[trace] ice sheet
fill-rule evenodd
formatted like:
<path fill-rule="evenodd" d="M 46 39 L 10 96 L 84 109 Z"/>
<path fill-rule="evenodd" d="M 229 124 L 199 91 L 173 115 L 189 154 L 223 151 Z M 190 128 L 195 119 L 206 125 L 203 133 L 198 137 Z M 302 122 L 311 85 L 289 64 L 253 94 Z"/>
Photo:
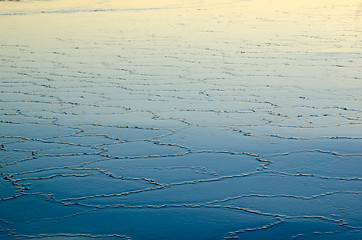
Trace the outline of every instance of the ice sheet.
<path fill-rule="evenodd" d="M 289 1 L 266 0 L 226 1 L 217 0 L 181 1 L 52 0 L 48 1 L 25 0 L 0 2 L 0 239 L 133 239 L 137 240 L 182 239 L 362 239 L 362 199 L 362 129 L 361 125 L 362 99 L 362 14 L 361 0 L 323 0 Z"/>

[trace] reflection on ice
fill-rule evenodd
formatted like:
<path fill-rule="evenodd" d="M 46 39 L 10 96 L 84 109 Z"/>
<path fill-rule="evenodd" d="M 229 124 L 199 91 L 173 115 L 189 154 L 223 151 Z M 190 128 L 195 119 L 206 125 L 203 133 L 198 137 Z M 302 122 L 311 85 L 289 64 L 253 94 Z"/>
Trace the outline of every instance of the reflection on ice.
<path fill-rule="evenodd" d="M 361 185 L 362 136 L 361 131 L 361 34 L 360 1 L 324 0 L 299 2 L 270 0 L 225 1 L 217 0 L 195 1 L 132 1 L 66 0 L 38 1 L 0 1 L 0 12 L 0 79 L 0 239 L 255 239 L 358 239 L 362 238 Z"/>

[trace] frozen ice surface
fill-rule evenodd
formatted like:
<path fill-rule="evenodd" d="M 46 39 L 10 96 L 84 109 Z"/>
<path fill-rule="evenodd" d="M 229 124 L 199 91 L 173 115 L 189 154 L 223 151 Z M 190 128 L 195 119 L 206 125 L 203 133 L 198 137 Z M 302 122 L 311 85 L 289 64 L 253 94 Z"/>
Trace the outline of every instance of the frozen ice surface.
<path fill-rule="evenodd" d="M 362 239 L 362 118 L 362 6 L 360 0 L 300 1 L 252 0 L 157 1 L 71 0 L 0 1 L 0 239 L 79 240 L 94 239 L 177 240 L 246 239 Z"/>

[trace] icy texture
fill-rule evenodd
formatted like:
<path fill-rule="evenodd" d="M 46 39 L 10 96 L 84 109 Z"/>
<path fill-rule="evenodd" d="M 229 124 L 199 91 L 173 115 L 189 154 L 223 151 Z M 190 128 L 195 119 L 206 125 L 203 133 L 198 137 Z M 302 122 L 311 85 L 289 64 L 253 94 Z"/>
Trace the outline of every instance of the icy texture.
<path fill-rule="evenodd" d="M 362 129 L 361 125 L 362 99 L 362 17 L 360 0 L 278 1 L 253 0 L 247 1 L 70 1 L 59 1 L 1 1 L 0 9 L 0 239 L 151 239 L 199 240 L 214 239 L 362 239 L 362 163 Z"/>

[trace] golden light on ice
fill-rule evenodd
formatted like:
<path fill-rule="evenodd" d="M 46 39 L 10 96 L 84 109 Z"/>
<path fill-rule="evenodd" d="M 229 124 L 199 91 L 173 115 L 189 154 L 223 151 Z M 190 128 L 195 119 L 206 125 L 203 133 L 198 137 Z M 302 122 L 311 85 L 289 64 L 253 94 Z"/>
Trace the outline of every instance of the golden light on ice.
<path fill-rule="evenodd" d="M 32 19 L 40 23 L 28 27 L 45 26 L 49 23 L 49 28 L 71 21 L 66 14 L 75 13 L 79 15 L 77 22 L 69 23 L 85 29 L 91 29 L 94 24 L 99 25 L 104 23 L 106 29 L 110 27 L 130 29 L 144 33 L 149 32 L 157 35 L 172 36 L 174 32 L 181 34 L 185 29 L 194 28 L 192 32 L 185 33 L 184 38 L 195 41 L 221 34 L 229 41 L 235 42 L 239 39 L 247 39 L 257 41 L 261 39 L 287 39 L 295 38 L 295 43 L 292 50 L 309 51 L 353 51 L 350 46 L 356 45 L 361 37 L 361 33 L 357 32 L 351 35 L 349 31 L 354 31 L 362 25 L 362 18 L 358 17 L 361 7 L 361 0 L 346 1 L 340 0 L 318 0 L 296 1 L 269 0 L 239 1 L 226 1 L 216 0 L 194 1 L 188 0 L 184 1 L 164 0 L 160 1 L 152 0 L 121 1 L 111 0 L 107 1 L 89 0 L 72 1 L 68 0 L 56 0 L 54 1 L 38 1 L 2 2 L 1 14 L 33 14 Z M 335 34 L 335 44 L 328 43 L 323 46 L 312 44 L 316 41 Z M 95 23 L 92 14 L 108 14 L 103 18 L 99 18 Z M 43 15 L 48 15 L 56 12 L 61 15 L 51 17 L 45 22 Z M 308 35 L 315 36 L 307 41 L 300 39 Z M 1 24 L 8 25 L 4 19 Z M 288 48 L 288 44 L 283 47 Z"/>

